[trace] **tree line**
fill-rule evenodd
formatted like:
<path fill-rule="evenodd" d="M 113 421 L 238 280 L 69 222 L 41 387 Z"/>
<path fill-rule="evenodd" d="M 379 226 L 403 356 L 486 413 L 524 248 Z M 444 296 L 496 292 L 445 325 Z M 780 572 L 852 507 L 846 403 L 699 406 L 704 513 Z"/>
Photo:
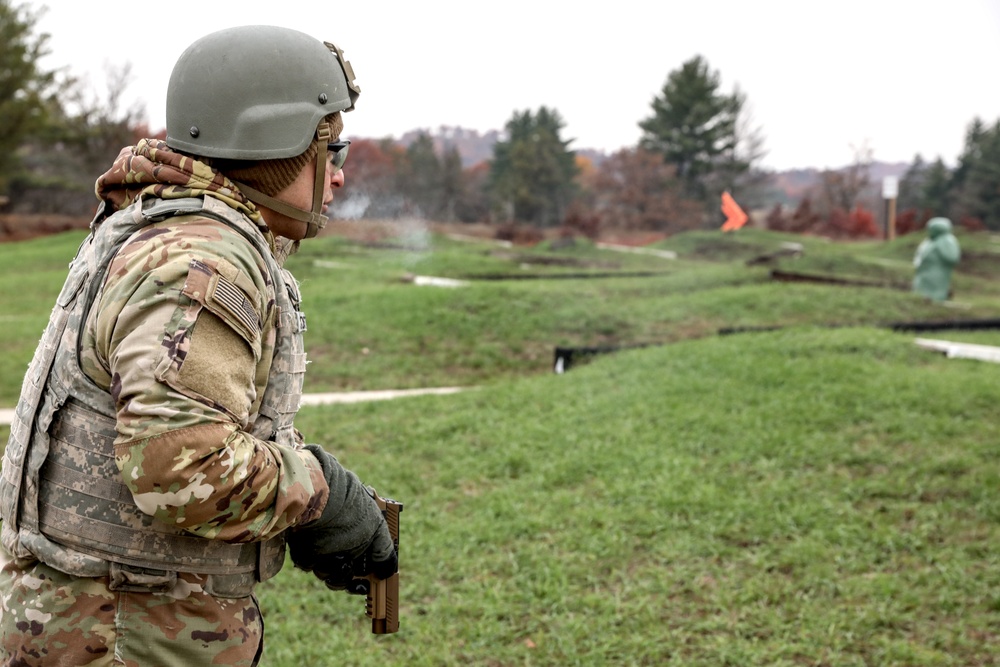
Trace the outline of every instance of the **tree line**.
<path fill-rule="evenodd" d="M 108 167 L 121 148 L 150 133 L 140 106 L 123 107 L 122 97 L 130 77 L 130 66 L 125 64 L 107 70 L 107 90 L 99 95 L 84 81 L 65 72 L 44 70 L 39 63 L 48 52 L 49 35 L 35 31 L 41 13 L 5 0 L 0 0 L 0 202 L 6 202 L 5 209 L 16 212 L 85 215 L 95 208 L 94 182 Z"/>
<path fill-rule="evenodd" d="M 765 178 L 756 165 L 763 154 L 760 132 L 749 127 L 745 112 L 745 95 L 720 91 L 720 76 L 698 55 L 670 74 L 648 117 L 639 124 L 644 133 L 638 146 L 620 150 L 598 164 L 572 150 L 563 135 L 565 121 L 556 109 L 545 107 L 515 111 L 506 124 L 490 160 L 462 169 L 457 147 L 437 147 L 429 133 L 422 133 L 404 149 L 392 140 L 352 142 L 351 190 L 339 213 L 378 218 L 413 215 L 441 221 L 478 222 L 487 220 L 504 225 L 542 228 L 568 226 L 589 234 L 606 227 L 647 231 L 676 231 L 715 224 L 721 190 L 731 190 L 751 199 L 761 193 Z"/>
<path fill-rule="evenodd" d="M 900 235 L 921 231 L 931 217 L 947 217 L 960 227 L 970 231 L 1000 230 L 1000 119 L 989 125 L 975 117 L 966 130 L 964 145 L 955 167 L 948 167 L 940 156 L 930 163 L 917 153 L 899 181 L 895 230 Z M 870 178 L 871 151 L 863 147 L 856 152 L 854 163 L 843 170 L 822 172 L 819 187 L 800 200 L 792 211 L 776 205 L 765 218 L 766 227 L 777 230 L 845 238 L 874 237 L 884 233 L 884 224 L 878 225 L 879 211 L 875 209 L 881 201 L 880 185 Z"/>
<path fill-rule="evenodd" d="M 1000 118 L 990 126 L 977 117 L 971 122 L 966 131 L 963 149 L 954 168 L 947 167 L 940 158 L 928 163 L 917 153 L 900 183 L 899 199 L 902 210 L 900 221 L 910 225 L 920 225 L 934 215 L 944 215 L 971 229 L 1000 230 Z"/>
<path fill-rule="evenodd" d="M 444 222 L 494 222 L 509 229 L 562 227 L 591 236 L 605 229 L 669 232 L 720 225 L 719 196 L 728 190 L 747 211 L 764 208 L 773 197 L 771 175 L 759 166 L 765 152 L 762 131 L 754 125 L 743 90 L 722 91 L 720 73 L 697 55 L 669 73 L 646 118 L 639 120 L 640 140 L 597 162 L 573 150 L 563 135 L 565 121 L 555 108 L 516 110 L 507 121 L 490 159 L 466 167 L 456 147 L 440 143 L 424 131 L 405 146 L 391 138 L 354 140 L 351 148 L 349 184 L 334 213 L 343 217 L 390 218 L 415 217 Z M 36 33 L 37 14 L 8 0 L 0 1 L 0 200 L 10 212 L 85 214 L 94 207 L 93 183 L 122 148 L 151 133 L 141 109 L 121 107 L 129 76 L 128 65 L 109 71 L 107 92 L 100 97 L 66 73 L 46 71 L 40 66 L 50 36 Z M 1000 229 L 1000 119 L 990 127 L 978 119 L 968 127 L 965 149 L 952 169 L 939 158 L 930 164 L 917 155 L 900 183 L 898 233 L 918 230 L 929 217 L 945 214 L 966 227 Z M 849 237 L 878 236 L 881 199 L 870 176 L 871 151 L 862 146 L 847 169 L 822 171 L 818 184 L 791 209 L 775 204 L 760 222 L 773 229 Z"/>

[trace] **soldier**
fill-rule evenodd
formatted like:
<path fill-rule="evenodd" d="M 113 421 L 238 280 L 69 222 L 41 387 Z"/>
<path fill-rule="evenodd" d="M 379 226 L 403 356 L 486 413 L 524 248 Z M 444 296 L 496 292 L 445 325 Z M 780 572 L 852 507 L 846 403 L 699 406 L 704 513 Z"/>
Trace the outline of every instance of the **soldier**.
<path fill-rule="evenodd" d="M 301 339 L 305 326 L 296 281 L 282 266 L 284 258 L 323 226 L 334 189 L 342 186 L 349 141 L 341 141 L 342 113 L 352 110 L 360 92 L 341 50 L 297 31 L 269 26 L 247 26 L 215 32 L 193 43 L 176 62 L 167 90 L 167 141 L 146 139 L 124 150 L 95 186 L 102 204 L 74 261 L 24 381 L 0 479 L 0 647 L 5 665 L 256 665 L 263 649 L 263 628 L 253 586 L 279 572 L 288 544 L 292 561 L 336 590 L 366 593 L 365 574 L 385 579 L 397 570 L 397 556 L 384 520 L 368 489 L 319 445 L 306 444 L 294 425 L 306 363 Z"/>

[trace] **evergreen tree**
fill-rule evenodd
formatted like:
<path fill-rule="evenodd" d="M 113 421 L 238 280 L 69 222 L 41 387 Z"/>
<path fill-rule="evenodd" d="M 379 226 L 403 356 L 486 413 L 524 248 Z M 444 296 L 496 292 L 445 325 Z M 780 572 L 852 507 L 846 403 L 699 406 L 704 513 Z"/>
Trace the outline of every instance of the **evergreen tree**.
<path fill-rule="evenodd" d="M 947 215 L 951 207 L 953 180 L 952 172 L 939 156 L 929 167 L 924 177 L 923 189 L 920 197 L 917 202 L 917 208 L 928 213 L 928 217 Z"/>
<path fill-rule="evenodd" d="M 462 187 L 459 198 L 456 202 L 455 213 L 458 220 L 469 223 L 487 221 L 490 216 L 490 204 L 488 190 L 490 167 L 489 161 L 484 160 L 462 171 Z"/>
<path fill-rule="evenodd" d="M 28 136 L 40 131 L 45 127 L 51 102 L 50 91 L 55 75 L 40 68 L 39 60 L 46 54 L 47 34 L 34 34 L 38 15 L 21 6 L 15 6 L 8 0 L 0 0 L 0 195 L 7 193 L 11 180 L 20 168 L 17 150 Z"/>
<path fill-rule="evenodd" d="M 916 212 L 920 224 L 931 217 L 949 215 L 952 184 L 952 174 L 940 158 L 929 164 L 918 153 L 900 181 L 899 188 L 898 207 L 900 211 L 911 209 Z"/>
<path fill-rule="evenodd" d="M 927 163 L 918 152 L 899 181 L 895 227 L 896 234 L 902 235 L 923 229 L 928 219 L 934 216 L 933 209 L 928 207 L 928 186 L 934 165 Z M 944 209 L 939 209 L 938 215 L 944 215 Z"/>
<path fill-rule="evenodd" d="M 897 204 L 899 210 L 919 208 L 919 202 L 923 194 L 929 166 L 924 160 L 918 152 L 899 181 Z"/>
<path fill-rule="evenodd" d="M 980 158 L 980 143 L 986 132 L 986 128 L 982 120 L 976 116 L 967 128 L 963 152 L 959 157 L 958 163 L 952 174 L 952 189 L 957 192 L 964 187 L 967 177 L 973 165 Z"/>
<path fill-rule="evenodd" d="M 660 94 L 652 103 L 653 115 L 639 123 L 642 134 L 639 146 L 663 156 L 664 160 L 675 167 L 677 175 L 684 185 L 686 194 L 711 206 L 717 206 L 717 198 L 723 189 L 734 189 L 741 177 L 750 172 L 753 163 L 762 155 L 762 142 L 758 133 L 739 121 L 747 98 L 738 90 L 728 95 L 720 93 L 720 73 L 711 70 L 704 57 L 696 56 L 669 74 Z"/>
<path fill-rule="evenodd" d="M 457 212 L 464 193 L 464 174 L 461 155 L 456 147 L 452 147 L 445 151 L 441 164 L 440 194 L 439 219 L 445 222 L 451 222 L 457 219 Z"/>
<path fill-rule="evenodd" d="M 959 223 L 974 224 L 976 220 L 990 229 L 1000 230 L 1000 120 L 989 126 L 976 117 L 966 129 L 965 144 L 954 169 L 949 169 L 940 158 L 928 166 L 918 154 L 902 179 L 900 191 L 900 207 L 917 211 L 922 221 L 934 216 L 947 216 Z"/>
<path fill-rule="evenodd" d="M 442 166 L 435 150 L 434 141 L 427 132 L 421 132 L 406 150 L 406 164 L 400 175 L 400 189 L 416 209 L 415 213 L 420 217 L 436 219 L 441 209 L 441 194 Z"/>
<path fill-rule="evenodd" d="M 970 126 L 967 136 L 965 149 L 959 161 L 953 193 L 955 198 L 955 214 L 960 220 L 968 218 L 977 219 L 991 229 L 995 230 L 1000 229 L 1000 120 L 988 128 L 977 118 Z"/>
<path fill-rule="evenodd" d="M 559 113 L 542 106 L 535 115 L 530 111 L 516 112 L 505 126 L 507 138 L 494 144 L 494 158 L 491 166 L 489 190 L 504 219 L 544 226 L 554 226 L 561 222 L 574 190 L 574 180 L 577 170 L 574 153 L 568 149 L 569 142 L 559 136 L 564 125 Z"/>

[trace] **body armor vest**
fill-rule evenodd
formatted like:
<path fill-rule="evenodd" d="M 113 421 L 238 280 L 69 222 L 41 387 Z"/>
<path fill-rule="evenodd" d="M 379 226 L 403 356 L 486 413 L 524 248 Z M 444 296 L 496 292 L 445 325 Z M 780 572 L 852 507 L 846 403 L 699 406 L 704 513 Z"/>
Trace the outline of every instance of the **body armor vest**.
<path fill-rule="evenodd" d="M 74 576 L 110 578 L 112 590 L 167 590 L 179 571 L 207 575 L 206 590 L 222 597 L 248 596 L 256 583 L 277 574 L 284 562 L 284 537 L 257 543 L 233 544 L 198 537 L 152 518 L 137 507 L 115 464 L 116 410 L 111 396 L 85 375 L 79 365 L 80 334 L 100 290 L 110 261 L 127 239 L 143 227 L 182 214 L 219 220 L 240 232 L 263 259 L 275 289 L 277 312 L 274 356 L 267 385 L 249 421 L 251 434 L 259 439 L 299 448 L 293 420 L 300 404 L 306 362 L 302 334 L 306 326 L 297 285 L 291 274 L 279 266 L 261 232 L 245 217 L 211 196 L 170 200 L 146 198 L 94 225 L 70 266 L 69 273 L 25 377 L 3 461 L 0 495 L 3 545 L 17 558 L 34 558 Z"/>

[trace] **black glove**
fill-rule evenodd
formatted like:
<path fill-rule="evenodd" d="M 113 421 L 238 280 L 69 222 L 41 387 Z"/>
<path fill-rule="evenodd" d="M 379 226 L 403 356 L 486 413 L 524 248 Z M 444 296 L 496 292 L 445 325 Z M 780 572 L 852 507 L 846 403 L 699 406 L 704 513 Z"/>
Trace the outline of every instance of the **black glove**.
<path fill-rule="evenodd" d="M 362 578 L 372 573 L 379 579 L 386 579 L 398 570 L 398 557 L 384 517 L 370 492 L 352 472 L 343 468 L 335 458 L 318 445 L 305 445 L 319 460 L 330 489 L 330 496 L 322 515 L 314 521 L 289 531 L 287 537 L 291 558 L 297 567 L 312 572 L 334 590 L 346 590 L 351 593 L 368 594 L 368 581 Z"/>

